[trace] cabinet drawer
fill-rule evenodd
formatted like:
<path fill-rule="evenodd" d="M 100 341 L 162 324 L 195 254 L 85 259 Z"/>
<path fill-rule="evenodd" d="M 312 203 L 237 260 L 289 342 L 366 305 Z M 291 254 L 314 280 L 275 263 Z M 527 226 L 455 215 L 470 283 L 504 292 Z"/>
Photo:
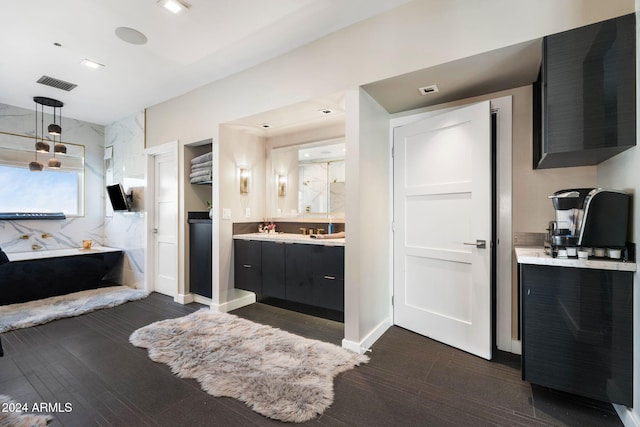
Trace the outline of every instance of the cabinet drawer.
<path fill-rule="evenodd" d="M 234 240 L 234 268 L 235 278 L 234 283 L 236 288 L 247 290 L 262 294 L 262 259 L 261 242 L 257 241 Z"/>
<path fill-rule="evenodd" d="M 327 275 L 323 276 L 315 276 L 312 278 L 311 297 L 316 306 L 338 311 L 344 311 L 344 280 Z"/>

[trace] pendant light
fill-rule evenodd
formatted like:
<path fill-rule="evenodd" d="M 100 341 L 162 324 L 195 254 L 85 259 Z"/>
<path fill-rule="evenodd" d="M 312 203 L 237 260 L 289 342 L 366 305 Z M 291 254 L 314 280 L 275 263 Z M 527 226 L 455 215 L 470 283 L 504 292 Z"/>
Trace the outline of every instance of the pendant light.
<path fill-rule="evenodd" d="M 64 105 L 61 101 L 45 97 L 34 97 L 33 99 L 36 104 L 35 110 L 36 114 L 35 121 L 36 121 L 35 132 L 35 160 L 29 164 L 30 171 L 42 171 L 44 166 L 37 158 L 37 152 L 50 153 L 50 146 L 48 142 L 44 140 L 44 106 L 53 107 L 54 123 L 48 126 L 49 133 L 53 135 L 54 149 L 53 157 L 48 162 L 49 168 L 59 168 L 61 164 L 60 160 L 55 158 L 56 153 L 66 153 L 66 147 L 61 143 L 56 144 L 56 136 L 60 137 L 62 131 L 61 126 L 57 123 L 56 114 L 56 110 L 60 108 Z M 40 105 L 40 139 L 38 139 L 38 105 Z M 58 117 L 61 124 L 61 113 Z"/>

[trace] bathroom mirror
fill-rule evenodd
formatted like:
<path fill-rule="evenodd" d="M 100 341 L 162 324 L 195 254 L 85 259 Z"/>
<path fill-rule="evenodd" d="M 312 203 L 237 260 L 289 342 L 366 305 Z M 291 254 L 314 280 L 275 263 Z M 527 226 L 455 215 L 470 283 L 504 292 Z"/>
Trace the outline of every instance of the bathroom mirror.
<path fill-rule="evenodd" d="M 271 149 L 271 178 L 268 183 L 272 188 L 268 192 L 271 196 L 271 216 L 275 218 L 302 218 L 309 219 L 344 218 L 345 212 L 345 158 L 346 146 L 344 138 L 340 138 L 299 145 Z"/>
<path fill-rule="evenodd" d="M 0 201 L 0 212 L 35 213 L 45 213 L 62 212 L 68 217 L 84 216 L 84 146 L 62 141 L 66 149 L 66 154 L 54 153 L 54 140 L 44 140 L 50 144 L 50 151 L 47 153 L 35 152 L 35 141 L 33 136 L 13 134 L 0 132 Z M 29 170 L 29 163 L 36 160 L 44 165 L 43 171 L 33 172 Z M 47 167 L 51 158 L 60 161 L 60 168 Z"/>

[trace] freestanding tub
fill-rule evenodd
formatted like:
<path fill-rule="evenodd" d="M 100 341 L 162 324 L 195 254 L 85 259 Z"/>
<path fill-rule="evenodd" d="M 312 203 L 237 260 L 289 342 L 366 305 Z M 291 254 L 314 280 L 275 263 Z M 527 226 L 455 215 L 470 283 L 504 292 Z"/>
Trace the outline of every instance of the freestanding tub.
<path fill-rule="evenodd" d="M 112 283 L 103 280 L 106 274 L 118 263 L 122 256 L 122 250 L 108 247 L 95 247 L 90 249 L 66 249 L 13 253 L 7 253 L 10 262 L 0 265 L 0 305 L 4 305 L 18 303 L 113 285 Z"/>

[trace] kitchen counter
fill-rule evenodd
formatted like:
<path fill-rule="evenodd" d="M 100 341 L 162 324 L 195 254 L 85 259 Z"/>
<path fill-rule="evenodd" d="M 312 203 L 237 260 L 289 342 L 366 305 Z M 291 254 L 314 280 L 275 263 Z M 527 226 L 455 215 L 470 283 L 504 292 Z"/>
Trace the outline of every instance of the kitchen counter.
<path fill-rule="evenodd" d="M 345 246 L 345 238 L 320 239 L 312 238 L 308 235 L 297 234 L 293 233 L 277 233 L 273 234 L 261 233 L 250 233 L 248 234 L 239 234 L 233 235 L 233 239 L 248 240 L 252 240 L 276 242 L 320 245 L 327 246 Z"/>
<path fill-rule="evenodd" d="M 570 267 L 577 268 L 594 269 L 635 272 L 637 269 L 637 264 L 633 262 L 624 262 L 619 260 L 604 258 L 595 258 L 591 257 L 587 260 L 577 259 L 576 257 L 560 258 L 554 258 L 544 252 L 544 248 L 540 247 L 516 247 L 515 251 L 518 264 L 527 264 L 551 266 Z"/>

